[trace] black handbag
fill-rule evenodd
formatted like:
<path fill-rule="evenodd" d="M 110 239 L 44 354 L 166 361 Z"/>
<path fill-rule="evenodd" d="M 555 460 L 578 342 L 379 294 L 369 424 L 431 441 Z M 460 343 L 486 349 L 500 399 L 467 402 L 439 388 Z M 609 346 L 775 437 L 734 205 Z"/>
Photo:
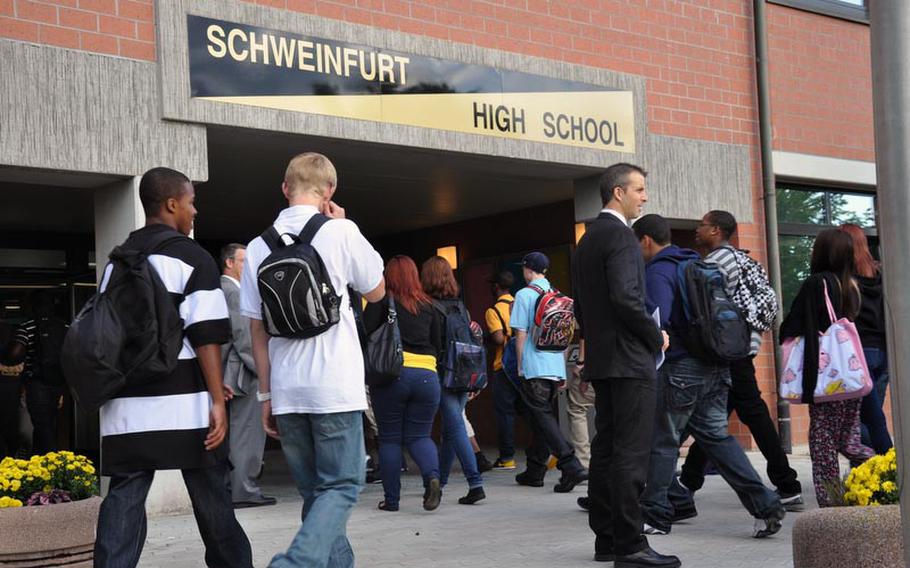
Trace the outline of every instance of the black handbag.
<path fill-rule="evenodd" d="M 370 387 L 381 387 L 389 385 L 399 378 L 403 364 L 403 349 L 394 299 L 388 294 L 388 314 L 386 320 L 375 330 L 369 334 L 365 351 L 365 360 L 366 382 Z"/>

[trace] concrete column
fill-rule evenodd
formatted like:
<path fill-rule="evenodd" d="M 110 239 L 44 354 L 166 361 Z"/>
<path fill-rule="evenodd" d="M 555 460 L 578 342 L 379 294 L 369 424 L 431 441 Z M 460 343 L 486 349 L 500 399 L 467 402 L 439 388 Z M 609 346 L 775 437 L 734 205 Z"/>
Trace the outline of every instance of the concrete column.
<path fill-rule="evenodd" d="M 134 177 L 97 189 L 94 196 L 95 228 L 96 273 L 100 281 L 110 251 L 125 240 L 131 231 L 138 229 L 146 223 L 139 196 L 139 187 L 140 177 Z M 146 503 L 146 509 L 150 516 L 191 512 L 191 504 L 180 471 L 161 471 L 157 473 Z M 104 479 L 102 485 L 106 493 L 108 479 Z"/>
<path fill-rule="evenodd" d="M 887 334 L 892 393 L 892 410 L 898 455 L 899 486 L 902 492 L 906 489 L 910 462 L 910 416 L 904 416 L 904 412 L 910 413 L 910 351 L 906 347 L 910 338 L 910 296 L 905 287 L 910 280 L 910 223 L 910 93 L 910 3 L 890 0 L 873 0 L 870 4 L 871 37 L 876 163 L 881 232 L 880 237 L 883 255 Z M 900 503 L 903 526 L 905 565 L 910 565 L 910 498 L 902 498 Z"/>

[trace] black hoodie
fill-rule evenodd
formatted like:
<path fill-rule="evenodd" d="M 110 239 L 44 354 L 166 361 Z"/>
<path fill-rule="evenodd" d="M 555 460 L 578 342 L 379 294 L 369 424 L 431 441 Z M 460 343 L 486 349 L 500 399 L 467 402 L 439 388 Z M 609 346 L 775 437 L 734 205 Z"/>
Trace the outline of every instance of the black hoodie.
<path fill-rule="evenodd" d="M 863 348 L 886 349 L 886 339 L 884 317 L 883 287 L 881 273 L 877 273 L 875 276 L 868 278 L 860 276 L 855 276 L 862 294 L 861 310 L 855 321 Z"/>

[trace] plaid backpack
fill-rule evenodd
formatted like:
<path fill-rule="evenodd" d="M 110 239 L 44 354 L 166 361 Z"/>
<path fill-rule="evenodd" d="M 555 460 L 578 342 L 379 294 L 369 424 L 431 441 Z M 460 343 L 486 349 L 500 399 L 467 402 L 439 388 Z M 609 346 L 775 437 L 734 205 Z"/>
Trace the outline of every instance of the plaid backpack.
<path fill-rule="evenodd" d="M 725 248 L 729 249 L 733 254 L 740 271 L 740 280 L 732 299 L 735 304 L 741 309 L 745 318 L 751 329 L 761 332 L 767 331 L 773 326 L 779 310 L 778 299 L 770 283 L 764 267 L 748 255 L 748 251 L 740 250 L 731 246 Z"/>

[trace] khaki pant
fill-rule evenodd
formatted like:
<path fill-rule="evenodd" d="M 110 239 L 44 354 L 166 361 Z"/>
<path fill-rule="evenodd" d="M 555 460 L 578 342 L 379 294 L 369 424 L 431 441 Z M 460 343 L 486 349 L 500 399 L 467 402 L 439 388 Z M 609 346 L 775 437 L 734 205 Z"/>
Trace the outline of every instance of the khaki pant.
<path fill-rule="evenodd" d="M 569 432 L 568 441 L 573 448 L 576 455 L 586 469 L 590 466 L 590 442 L 587 416 L 590 409 L 594 408 L 595 395 L 593 387 L 590 383 L 584 383 L 574 376 L 569 376 L 566 389 L 568 422 L 569 426 Z M 582 384 L 587 387 L 584 394 L 581 389 Z"/>

